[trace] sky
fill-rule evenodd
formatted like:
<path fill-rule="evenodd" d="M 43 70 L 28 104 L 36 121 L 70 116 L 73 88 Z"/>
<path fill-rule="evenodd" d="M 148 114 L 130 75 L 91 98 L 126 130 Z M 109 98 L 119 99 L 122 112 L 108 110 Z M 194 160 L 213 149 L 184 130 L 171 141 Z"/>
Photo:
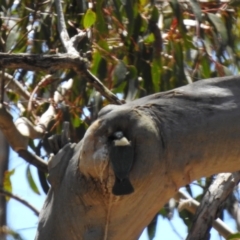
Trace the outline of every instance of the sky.
<path fill-rule="evenodd" d="M 36 168 L 33 166 L 31 166 L 31 171 L 34 177 L 34 179 L 41 193 L 42 194 L 38 195 L 31 190 L 28 184 L 26 176 L 27 163 L 23 159 L 19 158 L 15 152 L 11 151 L 10 156 L 9 170 L 15 169 L 15 172 L 11 179 L 13 186 L 13 193 L 21 197 L 29 202 L 33 205 L 40 210 L 44 202 L 46 194 L 42 190 L 38 180 Z M 22 236 L 24 240 L 33 240 L 35 236 L 36 231 L 38 222 L 38 217 L 29 209 L 17 201 L 12 199 L 7 203 L 8 211 L 8 225 L 11 229 L 16 231 Z M 178 212 L 175 210 L 173 218 L 170 222 L 160 217 L 158 219 L 156 235 L 154 240 L 168 239 L 175 240 L 185 239 L 187 234 L 187 230 L 185 225 L 182 220 L 178 216 Z M 227 213 L 225 213 L 225 217 L 230 228 L 234 230 L 236 229 L 235 223 Z M 212 229 L 211 234 L 211 240 L 217 240 L 221 239 L 216 231 Z M 147 232 L 148 231 L 144 230 L 139 240 L 148 240 Z M 194 187 L 193 190 L 194 195 L 198 195 L 201 191 L 199 187 Z M 11 238 L 7 239 L 11 240 Z"/>

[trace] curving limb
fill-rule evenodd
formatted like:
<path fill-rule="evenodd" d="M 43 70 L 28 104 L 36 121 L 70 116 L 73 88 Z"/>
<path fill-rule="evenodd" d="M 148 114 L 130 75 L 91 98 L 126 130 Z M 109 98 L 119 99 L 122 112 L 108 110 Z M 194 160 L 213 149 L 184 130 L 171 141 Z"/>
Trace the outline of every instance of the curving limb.
<path fill-rule="evenodd" d="M 227 171 L 232 172 L 237 170 L 240 162 L 240 153 L 239 149 L 240 141 L 240 76 L 204 80 L 163 93 L 159 93 L 119 106 L 110 105 L 102 109 L 98 118 L 87 131 L 82 141 L 76 145 L 68 144 L 53 157 L 49 166 L 49 180 L 52 186 L 40 216 L 40 222 L 36 239 L 109 239 L 114 240 L 123 239 L 137 239 L 144 228 L 167 201 L 177 192 L 178 188 L 201 177 Z M 127 175 L 134 189 L 133 193 L 127 195 L 117 196 L 112 193 L 115 180 L 115 175 L 109 154 L 113 137 L 116 136 L 116 132 L 121 132 L 131 144 L 134 150 L 134 161 Z M 61 216 L 57 213 L 61 208 Z"/>

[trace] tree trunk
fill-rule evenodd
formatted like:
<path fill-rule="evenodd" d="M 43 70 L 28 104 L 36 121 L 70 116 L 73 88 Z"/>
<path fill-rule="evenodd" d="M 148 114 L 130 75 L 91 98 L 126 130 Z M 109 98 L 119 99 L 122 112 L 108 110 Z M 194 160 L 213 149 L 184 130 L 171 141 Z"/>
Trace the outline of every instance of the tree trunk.
<path fill-rule="evenodd" d="M 143 229 L 160 209 L 179 188 L 201 177 L 223 172 L 239 171 L 240 155 L 240 77 L 225 77 L 200 81 L 168 92 L 151 95 L 120 106 L 109 105 L 100 111 L 98 120 L 93 123 L 80 143 L 66 145 L 49 163 L 49 177 L 51 188 L 40 216 L 40 221 L 36 238 L 41 240 L 56 239 L 112 240 L 125 239 L 138 239 Z M 129 174 L 130 181 L 134 188 L 134 192 L 128 195 L 116 196 L 111 193 L 116 178 L 112 167 L 114 162 L 109 159 L 113 138 L 116 132 L 122 132 L 134 150 L 134 162 Z"/>

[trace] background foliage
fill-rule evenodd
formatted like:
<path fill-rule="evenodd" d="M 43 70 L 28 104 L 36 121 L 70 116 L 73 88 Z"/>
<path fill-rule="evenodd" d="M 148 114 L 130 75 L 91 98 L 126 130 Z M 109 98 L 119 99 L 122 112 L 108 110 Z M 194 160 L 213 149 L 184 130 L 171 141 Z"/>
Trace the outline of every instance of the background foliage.
<path fill-rule="evenodd" d="M 161 91 L 164 91 L 205 78 L 238 74 L 240 66 L 240 4 L 239 0 L 223 1 L 172 0 L 168 1 L 138 0 L 99 0 L 94 2 L 82 0 L 67 0 L 62 3 L 68 32 L 71 38 L 82 30 L 87 30 L 87 35 L 78 45 L 77 49 L 89 62 L 89 67 L 92 73 L 100 79 L 104 85 L 121 98 L 128 101 Z M 61 132 L 62 121 L 69 121 L 71 126 L 71 138 L 75 143 L 82 138 L 87 128 L 96 118 L 99 110 L 108 103 L 86 80 L 84 76 L 77 75 L 73 70 L 65 69 L 53 72 L 55 81 L 50 84 L 38 85 L 41 79 L 45 76 L 46 72 L 32 72 L 21 69 L 11 70 L 5 68 L 5 71 L 14 77 L 30 94 L 35 90 L 34 99 L 41 103 L 30 112 L 19 94 L 13 91 L 9 87 L 5 87 L 5 101 L 11 111 L 20 116 L 25 116 L 33 122 L 46 111 L 49 104 L 53 99 L 53 92 L 57 89 L 69 79 L 73 78 L 73 87 L 64 95 L 64 99 L 55 106 L 57 110 L 57 119 L 48 129 L 48 135 L 38 143 L 30 141 L 29 146 L 35 153 L 46 159 L 49 155 L 49 147 L 46 140 L 49 135 Z M 57 28 L 57 18 L 54 1 L 50 0 L 42 1 L 18 0 L 0 0 L 0 51 L 7 53 L 55 54 L 64 52 Z M 168 205 L 158 213 L 169 219 L 172 215 L 174 206 Z M 37 194 L 38 190 L 31 175 L 30 168 L 26 168 L 27 178 L 33 191 Z M 192 215 L 184 210 L 180 216 L 189 228 L 192 221 Z M 237 195 L 233 194 L 225 206 L 232 215 L 232 207 L 237 199 Z M 205 192 L 214 177 L 197 181 Z M 149 238 L 154 238 L 157 218 L 148 227 Z M 10 176 L 15 172 L 9 171 L 4 179 L 7 190 L 11 191 Z M 192 194 L 192 185 L 185 186 L 190 195 Z M 197 196 L 199 201 L 202 196 Z"/>

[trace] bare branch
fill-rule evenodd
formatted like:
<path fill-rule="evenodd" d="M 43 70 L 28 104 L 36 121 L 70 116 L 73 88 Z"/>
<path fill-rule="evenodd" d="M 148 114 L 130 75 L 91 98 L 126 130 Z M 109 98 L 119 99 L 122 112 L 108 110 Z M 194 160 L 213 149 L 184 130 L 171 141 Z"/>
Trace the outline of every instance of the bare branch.
<path fill-rule="evenodd" d="M 174 198 L 179 201 L 178 211 L 182 211 L 184 208 L 193 214 L 195 214 L 200 204 L 199 202 L 189 196 L 185 193 L 183 191 L 179 190 L 177 194 L 176 194 Z M 220 219 L 218 218 L 214 220 L 212 224 L 214 229 L 218 231 L 224 238 L 226 238 L 230 235 L 235 233 Z"/>
<path fill-rule="evenodd" d="M 67 53 L 71 53 L 74 54 L 79 55 L 75 48 L 73 46 L 69 36 L 67 30 L 65 22 L 65 17 L 64 19 L 63 11 L 62 7 L 61 0 L 55 0 L 55 4 L 57 13 L 58 31 L 59 32 L 61 41 Z"/>
<path fill-rule="evenodd" d="M 126 101 L 122 100 L 124 101 L 119 100 L 117 96 L 114 94 L 99 81 L 88 69 L 86 72 L 86 74 L 89 80 L 96 89 L 109 101 L 117 105 L 120 105 L 124 103 Z"/>
<path fill-rule="evenodd" d="M 0 188 L 0 194 L 14 199 L 21 203 L 30 209 L 38 216 L 39 216 L 39 211 L 33 206 L 25 200 L 15 195 L 14 194 Z"/>
<path fill-rule="evenodd" d="M 64 16 L 61 3 L 61 0 L 55 0 L 55 2 L 58 18 L 58 29 L 63 46 L 64 45 L 66 52 L 70 54 L 79 55 L 78 51 L 76 50 L 74 46 L 76 46 L 76 42 L 83 38 L 86 34 L 87 33 L 82 32 L 70 39 L 66 28 Z M 84 73 L 87 78 L 88 81 L 93 84 L 94 87 L 107 99 L 112 103 L 119 105 L 123 104 L 122 103 L 117 97 L 117 96 L 112 93 L 109 89 L 105 87 L 97 77 L 92 74 L 89 70 L 85 69 Z"/>
<path fill-rule="evenodd" d="M 44 172 L 48 172 L 47 163 L 45 162 L 39 157 L 27 151 L 28 137 L 25 136 L 20 133 L 14 123 L 11 114 L 2 106 L 4 105 L 0 105 L 0 128 L 2 131 L 11 147 L 23 158 L 28 162 L 35 166 Z"/>
<path fill-rule="evenodd" d="M 239 182 L 240 178 L 240 172 L 236 172 L 234 173 L 225 173 L 219 174 L 214 182 L 204 196 L 199 207 L 197 211 L 196 216 L 187 238 L 188 240 L 193 239 L 207 239 L 209 234 L 209 230 L 211 229 L 212 223 L 217 217 L 221 210 L 226 199 L 229 195 L 234 189 L 235 185 Z"/>
<path fill-rule="evenodd" d="M 45 76 L 39 81 L 37 85 L 32 92 L 30 97 L 29 99 L 28 106 L 28 110 L 29 112 L 32 111 L 32 105 L 33 99 L 35 95 L 39 89 L 42 85 L 45 85 L 56 80 L 52 75 L 47 75 Z"/>
<path fill-rule="evenodd" d="M 13 124 L 13 119 L 10 113 L 6 110 L 2 104 L 0 104 L 0 128 L 7 139 L 7 140 L 12 148 L 16 151 L 27 148 L 28 141 L 26 137 L 21 134 L 17 129 L 14 123 Z"/>
<path fill-rule="evenodd" d="M 55 0 L 55 4 L 57 12 L 58 26 L 58 30 L 60 34 L 61 40 L 63 43 L 68 41 L 70 40 L 67 30 L 65 22 L 65 18 L 64 18 L 61 2 L 61 0 Z M 66 50 L 67 52 L 67 47 Z"/>
<path fill-rule="evenodd" d="M 36 155 L 24 149 L 22 149 L 18 151 L 19 156 L 23 158 L 25 160 L 32 165 L 33 165 L 43 172 L 46 173 L 48 173 L 48 166 L 46 162 L 42 159 Z"/>
<path fill-rule="evenodd" d="M 0 53 L 0 68 L 6 67 L 5 68 L 19 69 L 24 69 L 34 71 L 45 71 L 49 73 L 57 70 L 68 69 L 74 69 L 80 71 L 84 71 L 86 68 L 87 61 L 82 58 L 78 56 L 70 54 L 58 54 L 50 55 L 28 54 L 14 54 Z"/>
<path fill-rule="evenodd" d="M 10 88 L 13 90 L 23 98 L 23 99 L 28 100 L 30 96 L 30 93 L 25 89 L 23 87 L 20 83 L 9 74 L 7 73 L 5 73 L 4 76 L 6 81 L 5 88 L 5 89 L 9 87 Z M 0 75 L 1 77 L 2 73 L 0 70 Z"/>
<path fill-rule="evenodd" d="M 91 83 L 110 103 L 119 105 L 123 102 L 119 100 L 116 95 L 112 93 L 109 89 L 104 86 L 99 79 L 92 74 L 87 68 L 87 61 L 84 59 L 78 56 L 70 54 L 43 55 L 29 54 L 10 54 L 0 53 L 0 68 L 3 67 L 17 69 L 19 68 L 34 71 L 41 71 L 52 72 L 58 70 L 67 69 L 72 69 L 76 71 L 80 75 L 85 75 L 87 81 Z"/>

